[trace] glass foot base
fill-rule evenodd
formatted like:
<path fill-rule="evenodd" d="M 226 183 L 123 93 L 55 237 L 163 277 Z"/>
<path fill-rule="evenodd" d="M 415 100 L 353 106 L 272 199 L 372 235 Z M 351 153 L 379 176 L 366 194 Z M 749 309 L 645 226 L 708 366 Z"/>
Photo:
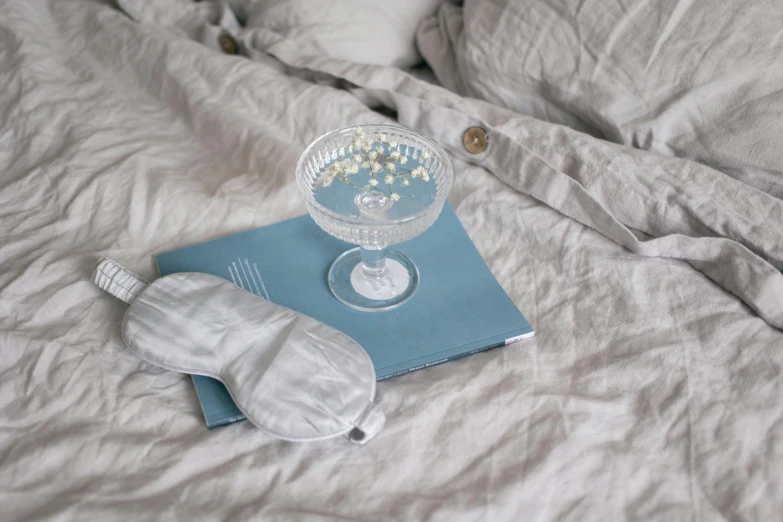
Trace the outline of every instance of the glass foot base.
<path fill-rule="evenodd" d="M 336 298 L 344 304 L 361 311 L 382 311 L 396 308 L 410 299 L 418 288 L 419 276 L 417 268 L 408 257 L 394 250 L 387 250 L 386 255 L 386 272 L 381 278 L 370 278 L 365 275 L 362 266 L 361 250 L 357 247 L 344 253 L 336 259 L 329 270 L 328 279 L 329 287 Z"/>

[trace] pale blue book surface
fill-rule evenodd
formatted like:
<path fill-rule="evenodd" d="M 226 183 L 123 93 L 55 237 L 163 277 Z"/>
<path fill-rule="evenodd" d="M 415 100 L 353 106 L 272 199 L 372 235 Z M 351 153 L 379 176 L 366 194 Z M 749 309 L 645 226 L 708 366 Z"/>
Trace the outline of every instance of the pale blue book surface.
<path fill-rule="evenodd" d="M 328 289 L 327 274 L 331 263 L 342 253 L 353 246 L 330 236 L 320 229 L 308 215 L 154 256 L 161 276 L 179 272 L 203 272 L 219 276 L 254 294 L 312 317 L 341 330 L 359 343 L 369 354 L 374 364 L 377 379 L 382 380 L 518 341 L 533 336 L 533 329 L 496 280 L 459 221 L 448 202 L 435 224 L 418 237 L 393 247 L 411 257 L 420 271 L 420 286 L 410 301 L 391 311 L 370 313 L 353 310 L 338 301 Z M 222 384 L 210 377 L 192 376 L 208 427 L 212 428 L 245 419 Z"/>

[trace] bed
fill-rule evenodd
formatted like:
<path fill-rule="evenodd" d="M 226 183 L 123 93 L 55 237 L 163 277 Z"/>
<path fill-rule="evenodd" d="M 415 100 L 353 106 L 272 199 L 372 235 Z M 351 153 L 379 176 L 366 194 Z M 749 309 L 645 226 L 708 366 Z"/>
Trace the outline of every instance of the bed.
<path fill-rule="evenodd" d="M 368 64 L 341 58 L 270 27 L 239 28 L 220 16 L 204 28 L 196 11 L 153 23 L 124 2 L 125 12 L 110 3 L 64 0 L 0 3 L 0 374 L 0 519 L 5 520 L 611 520 L 779 520 L 783 515 L 783 206 L 779 190 L 780 118 L 763 119 L 764 140 L 742 133 L 736 120 L 731 132 L 758 161 L 709 154 L 725 136 L 700 133 L 693 149 L 672 115 L 644 107 L 651 119 L 617 122 L 610 96 L 593 81 L 590 104 L 578 96 L 581 79 L 554 93 L 544 67 L 522 78 L 482 60 L 469 32 L 480 10 L 475 3 L 444 2 L 421 26 L 418 45 L 435 74 L 409 73 L 400 63 Z M 498 280 L 538 332 L 534 339 L 379 383 L 377 396 L 388 420 L 384 431 L 364 447 L 338 440 L 303 445 L 274 440 L 245 422 L 207 431 L 189 378 L 142 363 L 124 348 L 119 326 L 125 307 L 89 282 L 90 271 L 101 256 L 111 256 L 150 280 L 156 277 L 153 254 L 305 214 L 292 174 L 300 153 L 311 140 L 336 127 L 394 121 L 427 134 L 449 150 L 456 174 L 449 201 Z M 688 2 L 662 2 L 673 11 L 659 17 L 671 36 L 687 16 Z M 487 150 L 470 152 L 462 143 L 465 130 L 478 125 L 490 136 Z M 500 20 L 520 11 L 520 2 L 488 2 Z M 620 2 L 626 15 L 651 9 L 652 2 Z M 744 100 L 764 100 L 757 110 L 780 107 L 766 90 Z M 221 48 L 217 37 L 227 33 L 238 48 Z M 504 84 L 528 81 L 515 95 Z M 762 16 L 770 3 L 746 10 Z M 774 37 L 764 47 L 781 53 Z"/>

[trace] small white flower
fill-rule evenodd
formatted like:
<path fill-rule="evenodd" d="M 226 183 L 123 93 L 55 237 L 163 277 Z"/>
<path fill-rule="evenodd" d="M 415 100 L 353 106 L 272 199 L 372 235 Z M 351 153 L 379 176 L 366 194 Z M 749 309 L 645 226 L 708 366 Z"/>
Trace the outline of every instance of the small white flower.
<path fill-rule="evenodd" d="M 423 150 L 421 154 L 421 159 L 423 160 L 427 160 L 430 156 L 429 152 L 427 150 Z"/>
<path fill-rule="evenodd" d="M 403 186 L 408 186 L 410 183 L 408 179 L 404 179 L 402 183 Z"/>
<path fill-rule="evenodd" d="M 360 139 L 364 140 L 366 136 L 367 135 L 363 132 L 361 132 L 358 136 Z"/>
<path fill-rule="evenodd" d="M 411 171 L 411 176 L 414 178 L 421 176 L 421 167 L 418 167 Z"/>
<path fill-rule="evenodd" d="M 394 177 L 394 176 L 389 174 L 388 176 L 387 174 L 384 180 L 386 184 L 393 184 L 395 178 Z"/>
<path fill-rule="evenodd" d="M 389 146 L 393 148 L 398 146 L 396 141 L 391 141 L 393 142 L 389 142 Z"/>
<path fill-rule="evenodd" d="M 408 161 L 408 160 L 407 156 L 401 156 L 399 160 L 399 162 L 401 165 L 405 165 Z"/>
<path fill-rule="evenodd" d="M 382 154 L 384 153 L 384 149 L 382 145 L 378 145 L 375 150 L 378 152 L 376 153 Z"/>
<path fill-rule="evenodd" d="M 385 142 L 386 140 L 386 134 L 382 134 L 384 133 L 377 135 L 377 141 L 380 142 Z"/>
<path fill-rule="evenodd" d="M 367 169 L 370 167 L 370 163 L 367 161 L 365 161 L 361 163 L 361 167 Z"/>
<path fill-rule="evenodd" d="M 400 195 L 396 193 L 391 193 L 391 196 L 390 196 L 393 201 L 397 201 L 400 199 Z"/>
<path fill-rule="evenodd" d="M 386 169 L 391 172 L 394 172 L 396 168 L 395 164 L 390 162 L 386 164 Z"/>
<path fill-rule="evenodd" d="M 377 162 L 373 162 L 371 166 L 371 170 L 373 174 L 374 174 L 378 173 L 381 169 L 382 168 L 381 164 Z"/>
<path fill-rule="evenodd" d="M 426 182 L 428 182 L 430 178 L 429 174 L 425 171 L 422 175 L 422 179 Z"/>
<path fill-rule="evenodd" d="M 375 151 L 371 151 L 368 156 L 369 156 L 369 159 L 374 161 L 376 158 L 378 154 L 379 153 Z"/>
<path fill-rule="evenodd" d="M 362 143 L 361 139 L 358 137 L 357 137 L 353 140 L 352 145 L 355 147 L 361 147 Z"/>
<path fill-rule="evenodd" d="M 336 175 L 339 174 L 340 170 L 340 165 L 336 163 L 334 163 L 329 166 L 328 172 L 332 175 Z"/>
<path fill-rule="evenodd" d="M 394 150 L 390 155 L 391 159 L 395 161 L 396 161 L 400 158 L 400 154 L 399 151 Z"/>
<path fill-rule="evenodd" d="M 369 142 L 365 142 L 363 146 L 362 144 L 361 150 L 366 153 L 366 152 L 370 151 L 371 147 L 371 145 Z"/>
<path fill-rule="evenodd" d="M 342 166 L 341 172 L 344 174 L 349 174 L 350 172 L 350 165 L 348 164 L 346 164 Z"/>
<path fill-rule="evenodd" d="M 354 130 L 355 131 L 355 135 L 358 136 L 363 132 L 362 128 L 360 126 L 356 126 Z"/>
<path fill-rule="evenodd" d="M 373 178 L 371 180 L 370 178 L 369 184 L 372 186 L 377 186 L 378 184 L 378 180 Z"/>
<path fill-rule="evenodd" d="M 359 170 L 359 165 L 356 163 L 352 163 L 354 164 L 351 164 L 349 171 L 350 174 L 357 174 Z"/>
<path fill-rule="evenodd" d="M 362 158 L 361 155 L 357 154 L 356 153 L 353 157 L 354 161 L 359 162 L 361 162 Z"/>

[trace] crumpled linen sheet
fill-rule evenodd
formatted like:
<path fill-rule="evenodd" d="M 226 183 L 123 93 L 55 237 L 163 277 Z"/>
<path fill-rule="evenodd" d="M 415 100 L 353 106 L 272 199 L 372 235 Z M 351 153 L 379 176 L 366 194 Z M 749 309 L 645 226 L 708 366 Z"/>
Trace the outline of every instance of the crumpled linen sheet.
<path fill-rule="evenodd" d="M 542 192 L 530 197 L 531 180 L 567 174 L 641 241 L 665 237 L 728 238 L 744 247 L 753 267 L 781 268 L 781 202 L 703 166 L 611 145 L 554 125 L 503 113 L 387 69 L 295 58 L 283 45 L 266 49 L 289 63 L 222 55 L 165 28 L 139 25 L 106 5 L 77 0 L 0 3 L 0 309 L 0 520 L 250 519 L 283 520 L 777 520 L 783 510 L 783 333 L 775 326 L 775 296 L 731 294 L 722 277 L 705 277 L 705 267 L 672 258 L 636 255 L 587 221 L 576 200 Z M 433 133 L 453 154 L 456 178 L 450 201 L 495 275 L 538 332 L 534 339 L 379 383 L 377 397 L 389 421 L 382 434 L 361 449 L 340 440 L 304 445 L 273 440 L 246 423 L 207 431 L 189 378 L 139 362 L 122 344 L 119 323 L 126 307 L 89 283 L 89 273 L 100 255 L 112 256 L 150 280 L 155 277 L 154 253 L 282 220 L 305 212 L 292 176 L 296 160 L 306 143 L 334 127 L 390 120 L 368 108 L 367 101 L 396 105 L 401 123 Z M 519 166 L 502 164 L 501 155 L 478 160 L 459 153 L 456 145 L 463 129 L 434 126 L 442 106 L 493 126 L 497 136 L 512 135 L 554 171 L 531 161 Z M 302 68 L 317 69 L 359 87 L 350 91 L 308 81 Z M 770 312 L 766 322 L 747 304 L 756 297 Z M 263 43 L 268 35 L 248 35 Z"/>
<path fill-rule="evenodd" d="M 775 0 L 748 3 L 740 0 L 584 0 L 569 2 L 551 0 L 468 0 L 442 3 L 437 15 L 420 24 L 417 45 L 443 85 L 461 94 L 481 99 L 547 121 L 563 124 L 630 146 L 700 162 L 783 200 L 783 151 L 779 146 L 782 124 L 783 40 L 779 37 L 783 4 Z"/>

